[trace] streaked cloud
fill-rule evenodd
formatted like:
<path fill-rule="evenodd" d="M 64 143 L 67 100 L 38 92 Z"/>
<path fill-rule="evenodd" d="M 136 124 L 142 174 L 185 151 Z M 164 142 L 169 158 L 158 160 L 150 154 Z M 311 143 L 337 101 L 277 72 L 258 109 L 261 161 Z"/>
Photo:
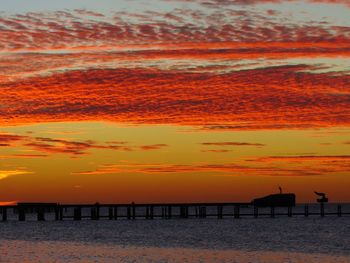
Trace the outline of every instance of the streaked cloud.
<path fill-rule="evenodd" d="M 196 164 L 190 165 L 168 164 L 140 164 L 124 165 L 126 164 L 109 165 L 99 166 L 96 170 L 73 172 L 74 175 L 92 175 L 115 174 L 137 173 L 138 174 L 171 174 L 173 173 L 178 174 L 195 173 L 199 175 L 202 174 L 210 174 L 214 176 L 228 175 L 233 176 L 288 176 L 296 177 L 303 176 L 319 176 L 342 172 L 348 172 L 350 167 L 349 164 L 334 163 L 324 164 L 320 167 L 304 166 L 278 166 L 277 164 L 271 165 L 244 165 L 232 163 L 228 163 L 226 164 Z"/>
<path fill-rule="evenodd" d="M 0 122 L 6 124 L 63 121 L 103 120 L 134 123 L 193 125 L 199 125 L 207 129 L 272 129 L 328 127 L 349 125 L 349 102 L 348 98 L 350 75 L 340 75 L 333 73 L 325 73 L 319 74 L 306 72 L 311 67 L 303 65 L 291 66 L 271 67 L 239 71 L 223 74 L 181 72 L 146 69 L 129 69 L 74 71 L 43 77 L 37 77 L 0 86 L 2 90 L 1 105 L 8 105 L 0 110 Z"/>
<path fill-rule="evenodd" d="M 12 176 L 19 175 L 28 174 L 32 173 L 32 172 L 25 170 L 0 170 L 0 180 L 2 180 Z"/>
<path fill-rule="evenodd" d="M 204 142 L 200 144 L 206 146 L 248 146 L 261 147 L 265 146 L 265 144 L 257 143 L 239 142 Z"/>

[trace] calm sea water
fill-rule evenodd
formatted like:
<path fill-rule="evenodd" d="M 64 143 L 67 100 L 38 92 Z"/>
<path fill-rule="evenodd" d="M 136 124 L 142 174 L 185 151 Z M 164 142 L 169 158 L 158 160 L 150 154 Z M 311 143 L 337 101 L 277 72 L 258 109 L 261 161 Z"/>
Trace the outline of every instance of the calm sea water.
<path fill-rule="evenodd" d="M 272 262 L 350 262 L 350 216 L 341 217 L 331 216 L 323 218 L 316 216 L 305 218 L 301 216 L 297 217 L 258 218 L 226 219 L 218 220 L 214 218 L 203 219 L 141 220 L 95 221 L 85 220 L 81 221 L 43 222 L 30 221 L 22 222 L 11 220 L 7 222 L 0 222 L 0 262 L 133 262 Z"/>

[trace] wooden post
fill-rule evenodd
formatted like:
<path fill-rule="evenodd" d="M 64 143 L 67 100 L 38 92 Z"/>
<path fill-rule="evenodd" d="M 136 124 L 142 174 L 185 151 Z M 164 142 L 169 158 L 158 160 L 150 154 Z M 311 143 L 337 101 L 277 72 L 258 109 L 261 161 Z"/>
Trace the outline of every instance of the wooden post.
<path fill-rule="evenodd" d="M 132 205 L 132 219 L 135 220 L 136 218 L 136 208 L 134 202 Z"/>
<path fill-rule="evenodd" d="M 25 209 L 20 207 L 19 206 L 18 211 L 19 221 L 25 221 Z"/>
<path fill-rule="evenodd" d="M 270 213 L 271 211 L 270 216 L 272 218 L 276 217 L 275 216 L 275 209 L 272 205 Z"/>
<path fill-rule="evenodd" d="M 309 216 L 309 206 L 306 204 L 304 208 L 304 216 L 307 217 Z"/>
<path fill-rule="evenodd" d="M 4 207 L 2 209 L 2 220 L 3 222 L 7 221 L 7 209 L 8 208 Z"/>
<path fill-rule="evenodd" d="M 114 206 L 114 220 L 117 220 L 118 216 L 118 207 L 116 206 Z"/>
<path fill-rule="evenodd" d="M 171 219 L 172 217 L 172 207 L 170 206 L 168 206 L 168 212 L 167 216 L 169 216 L 166 218 Z"/>
<path fill-rule="evenodd" d="M 256 206 L 254 206 L 254 218 L 258 218 L 258 213 L 259 215 L 258 211 L 258 207 Z"/>
<path fill-rule="evenodd" d="M 240 219 L 240 208 L 237 204 L 234 208 L 234 218 L 238 219 L 239 217 Z"/>
<path fill-rule="evenodd" d="M 324 204 L 322 201 L 320 204 L 320 213 L 321 217 L 324 217 L 325 216 L 324 211 Z"/>
<path fill-rule="evenodd" d="M 92 207 L 91 210 L 91 220 L 98 220 L 97 209 L 96 207 Z"/>
<path fill-rule="evenodd" d="M 200 216 L 199 214 L 200 218 L 206 218 L 206 207 L 204 206 L 199 208 L 200 210 L 199 209 Z"/>
<path fill-rule="evenodd" d="M 150 211 L 149 206 L 146 206 L 145 217 L 147 219 L 151 218 L 150 217 Z"/>
<path fill-rule="evenodd" d="M 129 205 L 127 208 L 127 219 L 130 220 L 131 218 L 131 208 Z"/>
<path fill-rule="evenodd" d="M 77 207 L 75 208 L 74 209 L 74 215 L 73 217 L 75 221 L 80 221 L 82 218 L 82 211 L 81 207 Z"/>
<path fill-rule="evenodd" d="M 337 213 L 338 217 L 341 217 L 342 215 L 342 206 L 340 205 L 338 205 L 337 209 Z"/>
<path fill-rule="evenodd" d="M 113 208 L 111 207 L 109 207 L 109 213 L 108 214 L 109 220 L 113 220 L 114 216 L 113 218 Z"/>
<path fill-rule="evenodd" d="M 163 216 L 160 216 L 164 219 L 166 216 L 165 206 L 164 208 L 162 205 L 161 210 L 161 215 Z"/>
<path fill-rule="evenodd" d="M 292 207 L 288 207 L 288 217 L 292 217 Z"/>
<path fill-rule="evenodd" d="M 98 203 L 96 206 L 96 220 L 99 220 L 100 218 L 100 207 Z"/>
<path fill-rule="evenodd" d="M 219 205 L 217 207 L 217 217 L 218 219 L 222 219 L 223 217 L 223 207 Z"/>
<path fill-rule="evenodd" d="M 195 206 L 195 217 L 198 218 L 199 216 L 199 207 L 197 206 Z"/>
<path fill-rule="evenodd" d="M 53 209 L 55 209 L 55 220 L 58 221 L 59 219 L 59 212 L 60 210 L 58 206 L 57 206 Z"/>
<path fill-rule="evenodd" d="M 59 220 L 62 221 L 63 219 L 64 214 L 64 210 L 63 207 L 60 206 L 59 209 Z"/>
<path fill-rule="evenodd" d="M 46 209 L 42 207 L 38 207 L 37 210 L 37 220 L 40 221 L 45 221 L 45 216 L 44 209 Z"/>
<path fill-rule="evenodd" d="M 154 207 L 152 206 L 150 206 L 150 219 L 154 219 Z"/>

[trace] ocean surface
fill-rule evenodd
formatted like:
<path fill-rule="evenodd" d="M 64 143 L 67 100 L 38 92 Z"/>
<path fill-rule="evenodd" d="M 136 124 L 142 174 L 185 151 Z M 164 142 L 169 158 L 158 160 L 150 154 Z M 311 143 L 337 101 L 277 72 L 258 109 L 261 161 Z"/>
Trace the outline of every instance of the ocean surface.
<path fill-rule="evenodd" d="M 31 220 L 24 222 L 19 222 L 10 218 L 9 222 L 0 222 L 0 262 L 16 263 L 21 262 L 264 262 L 268 263 L 281 262 L 350 262 L 350 216 L 339 217 L 333 215 L 322 218 L 318 216 L 298 216 L 290 218 L 283 216 L 272 218 L 267 217 L 234 219 L 230 218 L 185 219 L 125 220 L 110 221 L 105 219 L 97 221 L 86 220 L 78 221 L 71 220 L 38 222 Z"/>

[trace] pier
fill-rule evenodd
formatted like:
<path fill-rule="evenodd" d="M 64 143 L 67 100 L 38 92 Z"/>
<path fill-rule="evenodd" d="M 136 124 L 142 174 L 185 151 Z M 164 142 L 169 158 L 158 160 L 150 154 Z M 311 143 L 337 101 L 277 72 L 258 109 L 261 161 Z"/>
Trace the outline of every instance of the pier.
<path fill-rule="evenodd" d="M 47 203 L 20 203 L 16 205 L 0 207 L 0 221 L 16 220 L 21 221 L 31 220 L 44 221 L 53 221 L 72 220 L 76 221 L 85 220 L 130 220 L 143 219 L 147 220 L 160 219 L 197 219 L 212 218 L 219 219 L 230 218 L 234 219 L 247 218 L 257 218 L 266 217 L 270 218 L 283 217 L 293 217 L 298 216 L 306 217 L 317 216 L 321 217 L 330 216 L 336 216 L 338 217 L 350 215 L 350 207 L 347 212 L 343 208 L 344 205 L 326 204 L 306 204 L 294 206 L 258 206 L 251 203 L 162 203 L 140 204 L 133 203 L 125 204 L 69 204 Z"/>

